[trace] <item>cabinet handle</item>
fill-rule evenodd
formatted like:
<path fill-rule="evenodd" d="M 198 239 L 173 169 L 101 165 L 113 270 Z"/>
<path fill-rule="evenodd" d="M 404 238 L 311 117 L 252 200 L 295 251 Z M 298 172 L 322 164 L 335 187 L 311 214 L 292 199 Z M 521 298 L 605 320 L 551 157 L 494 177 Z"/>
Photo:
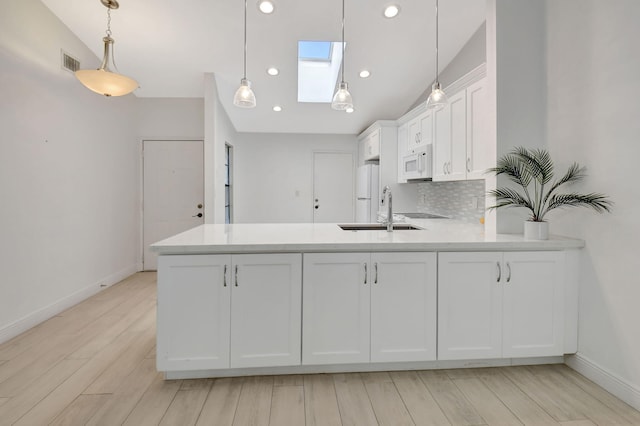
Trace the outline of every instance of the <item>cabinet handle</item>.
<path fill-rule="evenodd" d="M 238 287 L 238 265 L 236 265 L 235 268 L 235 286 Z"/>
<path fill-rule="evenodd" d="M 497 273 L 498 273 L 496 282 L 500 282 L 501 280 L 501 275 L 502 275 L 500 262 L 496 262 L 497 268 Z"/>
<path fill-rule="evenodd" d="M 367 263 L 364 263 L 364 283 L 366 286 L 367 282 Z"/>
<path fill-rule="evenodd" d="M 374 284 L 377 284 L 378 282 L 378 265 L 376 261 L 374 264 L 375 275 Z"/>
<path fill-rule="evenodd" d="M 446 163 L 447 162 L 443 163 L 443 174 L 444 174 L 448 173 L 446 171 Z"/>
<path fill-rule="evenodd" d="M 471 172 L 471 168 L 470 165 L 471 159 L 469 158 L 467 158 L 467 172 Z"/>
<path fill-rule="evenodd" d="M 509 262 L 506 263 L 508 273 L 507 277 L 506 282 L 509 283 L 511 279 L 511 267 Z"/>
<path fill-rule="evenodd" d="M 223 278 L 223 286 L 226 287 L 227 287 L 227 266 L 225 263 L 224 267 Z"/>
<path fill-rule="evenodd" d="M 451 162 L 448 162 L 448 173 L 451 174 L 452 166 L 451 167 Z"/>

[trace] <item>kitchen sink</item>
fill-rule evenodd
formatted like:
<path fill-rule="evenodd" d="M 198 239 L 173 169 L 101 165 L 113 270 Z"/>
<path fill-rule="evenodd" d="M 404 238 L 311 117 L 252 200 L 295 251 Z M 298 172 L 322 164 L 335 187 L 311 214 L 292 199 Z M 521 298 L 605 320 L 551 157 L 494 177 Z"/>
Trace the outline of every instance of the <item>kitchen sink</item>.
<path fill-rule="evenodd" d="M 372 223 L 370 224 L 343 224 L 337 225 L 342 229 L 348 231 L 378 230 L 387 231 L 387 225 L 380 223 Z M 393 230 L 420 230 L 424 229 L 409 224 L 403 223 L 393 223 Z"/>
<path fill-rule="evenodd" d="M 448 219 L 448 217 L 429 213 L 397 213 L 398 215 L 403 216 L 407 218 L 422 219 Z"/>

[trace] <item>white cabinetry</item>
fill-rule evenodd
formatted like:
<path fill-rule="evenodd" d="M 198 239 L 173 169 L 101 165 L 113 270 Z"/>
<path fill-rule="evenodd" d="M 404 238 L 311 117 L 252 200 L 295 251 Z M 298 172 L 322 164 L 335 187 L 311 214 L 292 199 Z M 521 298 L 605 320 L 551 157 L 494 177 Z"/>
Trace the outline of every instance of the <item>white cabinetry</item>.
<path fill-rule="evenodd" d="M 380 130 L 378 129 L 371 133 L 361 141 L 361 148 L 363 151 L 363 161 L 380 160 L 380 149 L 381 139 Z"/>
<path fill-rule="evenodd" d="M 488 115 L 486 107 L 486 77 L 449 97 L 449 104 L 435 112 L 434 163 L 433 181 L 447 181 L 484 178 L 484 172 L 492 166 L 491 161 L 492 154 L 496 149 L 490 149 L 487 132 L 487 123 Z"/>
<path fill-rule="evenodd" d="M 436 360 L 436 253 L 314 253 L 304 255 L 303 328 L 303 365 L 404 361 Z"/>
<path fill-rule="evenodd" d="M 564 313 L 564 252 L 458 252 L 454 253 L 439 253 L 438 266 L 438 360 L 553 356 L 563 355 Z"/>
<path fill-rule="evenodd" d="M 408 144 L 408 123 L 405 123 L 397 128 L 397 140 L 398 146 L 396 158 L 397 158 L 397 183 L 407 183 L 406 177 L 404 173 L 404 157 L 408 152 L 407 142 Z"/>
<path fill-rule="evenodd" d="M 431 110 L 427 110 L 408 122 L 407 153 L 413 153 L 422 150 L 429 144 L 433 143 L 433 115 Z"/>
<path fill-rule="evenodd" d="M 262 254 L 257 255 L 177 255 L 159 256 L 158 291 L 158 334 L 157 363 L 159 371 L 198 370 L 247 367 L 300 365 L 301 329 L 301 254 Z"/>

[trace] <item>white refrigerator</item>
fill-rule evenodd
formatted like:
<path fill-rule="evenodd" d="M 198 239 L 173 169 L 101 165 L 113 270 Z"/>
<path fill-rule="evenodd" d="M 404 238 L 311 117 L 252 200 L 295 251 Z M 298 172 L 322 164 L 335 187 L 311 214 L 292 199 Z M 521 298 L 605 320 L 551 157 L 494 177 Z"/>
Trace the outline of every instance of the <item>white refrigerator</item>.
<path fill-rule="evenodd" d="M 356 223 L 375 223 L 377 219 L 379 192 L 379 165 L 368 164 L 358 167 L 357 171 L 356 186 Z"/>

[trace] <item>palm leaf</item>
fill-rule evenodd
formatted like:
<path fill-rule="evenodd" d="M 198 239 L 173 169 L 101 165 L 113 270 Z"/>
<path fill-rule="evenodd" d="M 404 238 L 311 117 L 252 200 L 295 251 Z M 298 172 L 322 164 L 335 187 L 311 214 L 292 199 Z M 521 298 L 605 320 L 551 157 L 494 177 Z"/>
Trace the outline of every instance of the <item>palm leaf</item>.
<path fill-rule="evenodd" d="M 554 165 L 552 160 L 548 151 L 540 149 L 535 149 L 529 150 L 523 147 L 515 147 L 512 153 L 525 163 L 530 173 L 539 184 L 544 185 L 551 181 L 553 175 Z"/>
<path fill-rule="evenodd" d="M 582 194 L 574 193 L 570 193 L 568 194 L 557 194 L 550 197 L 548 206 L 545 213 L 556 208 L 567 207 L 575 207 L 582 206 L 591 208 L 600 213 L 605 212 L 610 212 L 613 202 L 607 199 L 605 195 L 597 193 Z"/>
<path fill-rule="evenodd" d="M 544 199 L 545 204 L 548 200 L 560 186 L 570 183 L 577 182 L 581 180 L 586 176 L 584 167 L 580 167 L 577 163 L 573 163 L 562 178 L 561 178 L 552 185 Z"/>
<path fill-rule="evenodd" d="M 529 199 L 528 199 L 517 191 L 510 188 L 497 188 L 499 189 L 492 190 L 488 192 L 489 195 L 493 195 L 496 199 L 496 205 L 488 208 L 489 210 L 494 209 L 501 207 L 505 207 L 509 206 L 514 207 L 524 207 L 529 209 L 533 212 L 533 207 Z"/>
<path fill-rule="evenodd" d="M 524 187 L 527 187 L 531 181 L 532 177 L 531 173 L 519 159 L 516 155 L 508 154 L 498 160 L 496 167 L 488 170 L 488 172 L 496 173 L 496 175 L 505 175 L 512 181 Z"/>

